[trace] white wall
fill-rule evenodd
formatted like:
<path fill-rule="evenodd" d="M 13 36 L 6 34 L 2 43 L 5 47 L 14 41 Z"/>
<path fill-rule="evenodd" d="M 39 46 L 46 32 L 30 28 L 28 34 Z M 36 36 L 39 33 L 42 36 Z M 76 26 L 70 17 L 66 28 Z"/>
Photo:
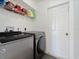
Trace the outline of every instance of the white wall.
<path fill-rule="evenodd" d="M 36 9 L 35 0 L 22 0 L 33 8 Z"/>
<path fill-rule="evenodd" d="M 79 0 L 74 0 L 74 17 L 75 15 L 74 19 L 74 23 L 75 21 L 74 26 L 75 24 L 74 29 L 74 52 L 75 58 L 73 59 L 79 59 Z"/>
<path fill-rule="evenodd" d="M 18 28 L 20 28 L 21 31 L 24 31 L 24 27 L 26 27 L 28 31 L 32 30 L 32 19 L 28 18 L 27 16 L 23 16 L 12 12 L 6 10 L 2 8 L 0 8 L 0 32 L 3 31 L 5 31 L 6 26 L 14 26 L 15 30 Z"/>
<path fill-rule="evenodd" d="M 20 15 L 6 10 L 2 8 L 0 8 L 0 32 L 3 31 L 5 31 L 6 26 L 11 26 L 15 28 L 15 30 L 18 28 L 20 28 L 21 31 L 24 31 L 25 26 L 27 29 L 27 31 L 31 31 L 33 27 L 33 23 L 34 19 L 28 18 L 30 17 Z M 32 9 L 36 8 L 33 0 L 23 0 L 27 3 L 25 3 L 21 0 L 11 0 L 14 4 L 18 4 L 21 5 L 21 6 L 26 8 L 27 9 L 31 9 L 34 8 Z M 7 1 L 9 0 L 5 0 Z"/>

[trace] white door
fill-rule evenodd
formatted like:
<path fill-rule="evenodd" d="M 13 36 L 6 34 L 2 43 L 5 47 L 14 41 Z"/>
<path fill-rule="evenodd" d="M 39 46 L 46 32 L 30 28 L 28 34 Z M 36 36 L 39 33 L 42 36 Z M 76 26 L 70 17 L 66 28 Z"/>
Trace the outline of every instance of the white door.
<path fill-rule="evenodd" d="M 52 50 L 51 54 L 63 59 L 69 59 L 69 45 L 70 47 L 69 40 L 70 42 L 69 37 L 69 5 L 67 4 L 63 4 L 61 5 L 60 5 L 49 8 L 48 9 L 49 20 L 50 22 L 49 26 L 50 30 L 49 28 L 50 32 L 51 35 L 50 36 L 52 41 L 52 45 L 51 52 Z M 52 31 L 52 32 L 51 33 L 51 31 Z"/>

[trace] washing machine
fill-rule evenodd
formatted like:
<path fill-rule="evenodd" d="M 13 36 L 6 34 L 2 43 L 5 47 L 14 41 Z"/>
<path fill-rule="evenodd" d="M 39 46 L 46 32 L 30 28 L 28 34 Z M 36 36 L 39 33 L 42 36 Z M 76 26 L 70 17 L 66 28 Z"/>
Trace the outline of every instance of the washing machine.
<path fill-rule="evenodd" d="M 35 55 L 36 59 L 40 59 L 44 56 L 46 48 L 46 43 L 45 32 L 37 31 L 31 31 L 28 33 L 31 33 L 35 35 Z"/>

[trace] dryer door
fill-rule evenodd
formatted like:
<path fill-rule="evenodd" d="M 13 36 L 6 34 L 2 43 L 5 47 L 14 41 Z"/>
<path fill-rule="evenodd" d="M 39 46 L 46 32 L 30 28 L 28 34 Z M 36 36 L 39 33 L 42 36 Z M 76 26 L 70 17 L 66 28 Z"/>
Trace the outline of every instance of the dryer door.
<path fill-rule="evenodd" d="M 38 54 L 40 54 L 45 52 L 46 45 L 45 36 L 41 36 L 38 41 L 37 46 L 37 50 Z"/>

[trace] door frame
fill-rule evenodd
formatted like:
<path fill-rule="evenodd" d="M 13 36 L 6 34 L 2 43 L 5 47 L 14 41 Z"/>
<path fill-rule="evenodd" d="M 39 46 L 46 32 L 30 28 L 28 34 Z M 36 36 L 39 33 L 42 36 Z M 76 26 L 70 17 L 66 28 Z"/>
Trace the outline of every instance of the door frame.
<path fill-rule="evenodd" d="M 57 8 L 55 7 L 61 6 L 67 4 L 69 5 L 68 10 L 69 16 L 69 39 L 73 39 L 71 38 L 72 36 L 71 37 L 72 32 L 71 34 L 72 30 L 71 32 L 72 28 L 70 27 L 72 24 L 71 23 L 72 21 L 70 19 L 70 14 L 71 16 L 70 9 L 70 2 L 68 1 L 66 2 L 65 2 L 55 5 L 53 5 L 49 7 L 47 7 L 47 11 L 52 8 Z M 71 59 L 71 50 L 72 48 L 71 47 L 72 43 L 70 41 L 69 43 L 69 59 Z M 59 57 L 56 58 L 61 59 Z"/>
<path fill-rule="evenodd" d="M 55 5 L 51 6 L 46 9 L 49 9 L 54 8 L 60 6 L 67 4 L 69 5 L 69 2 L 65 2 Z"/>

